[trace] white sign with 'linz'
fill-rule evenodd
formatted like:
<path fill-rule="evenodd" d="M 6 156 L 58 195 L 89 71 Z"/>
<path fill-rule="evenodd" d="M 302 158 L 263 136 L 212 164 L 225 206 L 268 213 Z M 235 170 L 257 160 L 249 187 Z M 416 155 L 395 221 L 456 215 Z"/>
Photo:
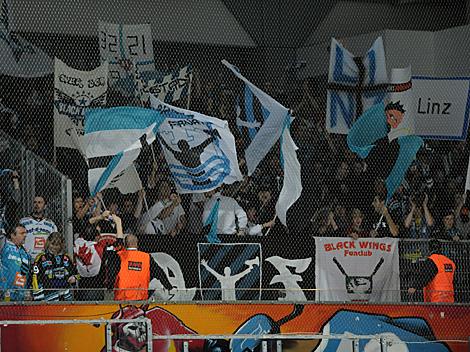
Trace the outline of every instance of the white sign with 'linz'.
<path fill-rule="evenodd" d="M 426 139 L 447 140 L 465 140 L 466 138 L 469 120 L 470 104 L 470 78 L 447 78 L 425 77 L 420 76 L 418 77 L 412 77 L 413 86 L 415 122 L 416 134 Z"/>

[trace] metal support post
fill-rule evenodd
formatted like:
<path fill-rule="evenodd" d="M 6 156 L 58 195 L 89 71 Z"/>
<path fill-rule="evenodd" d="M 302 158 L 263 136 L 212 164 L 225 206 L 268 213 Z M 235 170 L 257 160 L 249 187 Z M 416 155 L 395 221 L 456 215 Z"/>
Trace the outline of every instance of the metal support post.
<path fill-rule="evenodd" d="M 110 323 L 106 323 L 105 329 L 106 333 L 106 351 L 108 352 L 112 352 L 113 348 L 112 343 L 112 332 L 111 325 Z"/>

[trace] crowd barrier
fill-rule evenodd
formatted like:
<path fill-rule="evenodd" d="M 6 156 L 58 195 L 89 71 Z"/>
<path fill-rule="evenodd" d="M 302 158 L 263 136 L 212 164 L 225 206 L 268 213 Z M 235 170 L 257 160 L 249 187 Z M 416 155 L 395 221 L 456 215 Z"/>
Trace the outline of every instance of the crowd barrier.
<path fill-rule="evenodd" d="M 103 302 L 99 304 L 60 304 L 40 305 L 34 304 L 0 305 L 0 324 L 2 351 L 37 351 L 46 346 L 48 351 L 154 351 L 165 352 L 204 351 L 237 352 L 256 351 L 285 352 L 326 351 L 427 351 L 431 352 L 468 351 L 470 331 L 468 320 L 470 308 L 464 305 L 420 305 L 400 304 L 390 305 L 356 304 L 275 303 L 271 302 L 223 304 L 219 303 L 185 303 L 149 304 L 145 302 L 123 302 L 119 304 Z"/>
<path fill-rule="evenodd" d="M 54 220 L 59 230 L 64 233 L 66 239 L 68 252 L 72 253 L 73 244 L 72 227 L 71 219 L 72 217 L 72 181 L 69 179 L 50 164 L 26 148 L 20 143 L 1 130 L 0 131 L 0 139 L 1 143 L 0 158 L 0 168 L 7 168 L 18 171 L 20 177 L 21 203 L 19 208 L 24 216 L 31 214 L 33 205 L 33 200 L 36 195 L 40 195 L 44 196 L 47 202 L 46 211 L 46 216 Z"/>

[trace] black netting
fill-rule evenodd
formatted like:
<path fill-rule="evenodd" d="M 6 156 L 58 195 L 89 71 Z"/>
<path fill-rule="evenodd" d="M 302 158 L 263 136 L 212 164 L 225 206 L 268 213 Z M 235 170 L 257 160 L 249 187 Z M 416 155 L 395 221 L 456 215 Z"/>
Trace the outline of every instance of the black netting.
<path fill-rule="evenodd" d="M 65 236 L 65 250 L 81 264 L 79 280 L 68 280 L 76 274 L 73 263 L 62 282 L 67 288 L 98 292 L 94 299 L 113 298 L 114 279 L 125 259 L 115 251 L 127 244 L 108 236 L 94 237 L 97 224 L 101 234 L 117 233 L 116 216 L 120 217 L 124 234 L 136 234 L 139 249 L 155 255 L 157 299 L 222 300 L 222 273 L 245 273 L 235 284 L 238 291 L 227 295 L 226 300 L 314 300 L 318 276 L 314 237 L 377 240 L 398 237 L 399 283 L 394 287 L 401 301 L 423 301 L 422 286 L 414 296 L 406 290 L 421 283 L 418 268 L 429 254 L 428 241 L 436 238 L 442 241 L 445 255 L 455 262 L 455 302 L 469 302 L 470 285 L 468 255 L 470 239 L 469 207 L 465 194 L 469 151 L 467 139 L 468 115 L 468 5 L 466 1 L 375 1 L 353 2 L 293 1 L 109 2 L 0 1 L 0 136 L 1 226 L 7 234 L 20 218 L 29 232 L 25 245 L 34 257 L 45 249 L 47 233 L 57 231 Z M 157 96 L 168 104 L 225 121 L 230 142 L 216 121 L 177 116 L 145 137 L 140 109 L 150 109 L 149 95 Z M 135 136 L 120 113 L 87 133 L 125 129 L 112 137 L 100 135 L 95 142 L 82 137 L 87 126 L 83 116 L 93 108 L 107 109 L 126 106 L 141 134 Z M 385 111 L 407 111 L 416 112 L 417 122 L 412 134 L 423 136 L 423 141 L 399 139 L 389 140 Z M 413 90 L 422 94 L 409 105 L 387 100 L 386 93 L 406 91 L 408 82 L 392 82 L 392 69 L 411 66 Z M 263 130 L 276 117 L 273 109 L 220 61 L 231 62 L 242 75 L 285 107 L 286 119 Z M 377 131 L 372 141 L 365 132 L 354 140 L 349 132 L 363 112 L 385 99 L 381 121 L 364 125 L 362 131 Z M 288 180 L 294 167 L 288 159 L 288 130 L 298 150 L 294 153 L 300 165 L 300 179 Z M 123 161 L 134 142 L 135 157 L 106 183 L 102 171 Z M 295 195 L 300 183 L 303 190 L 288 209 L 285 223 L 276 204 L 281 197 Z M 24 284 L 35 289 L 57 289 L 52 283 L 28 281 Z M 381 59 L 379 50 L 368 51 L 381 36 L 386 55 Z M 34 208 L 33 202 L 39 195 L 46 203 L 45 213 Z M 390 174 L 401 169 L 405 177 L 395 176 L 396 187 L 391 187 Z M 239 168 L 241 176 L 229 182 L 226 174 Z M 89 169 L 101 171 L 89 187 Z M 101 73 L 89 73 L 105 62 L 110 66 Z M 23 274 L 36 280 L 33 263 Z M 106 151 L 89 145 L 105 140 Z M 218 224 L 209 221 L 218 204 Z M 277 136 L 264 154 L 260 152 L 273 135 Z M 39 224 L 43 214 L 55 223 Z M 51 300 L 66 297 L 52 290 Z M 331 70 L 332 60 L 344 63 Z M 409 163 L 396 163 L 401 158 L 410 158 Z M 411 157 L 403 154 L 417 146 Z M 261 160 L 251 169 L 258 153 Z M 346 50 L 353 54 L 348 64 Z M 232 148 L 232 160 L 225 152 Z"/>

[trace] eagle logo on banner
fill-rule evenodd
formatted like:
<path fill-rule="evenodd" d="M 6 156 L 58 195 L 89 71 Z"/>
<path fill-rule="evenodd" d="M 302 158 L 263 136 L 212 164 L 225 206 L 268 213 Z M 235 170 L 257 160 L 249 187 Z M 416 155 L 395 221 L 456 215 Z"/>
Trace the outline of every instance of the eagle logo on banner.
<path fill-rule="evenodd" d="M 82 91 L 78 91 L 70 96 L 58 89 L 54 87 L 55 95 L 55 99 L 54 104 L 57 109 L 60 113 L 68 116 L 73 120 L 78 118 L 82 119 L 84 115 L 84 108 L 98 108 L 103 106 L 106 102 L 106 98 L 107 94 L 106 92 L 96 97 L 93 96 L 90 92 Z"/>
<path fill-rule="evenodd" d="M 330 61 L 327 90 L 327 109 L 326 128 L 331 133 L 347 134 L 356 119 L 366 110 L 370 107 L 382 101 L 387 93 L 388 82 L 385 59 L 385 55 L 382 38 L 380 36 L 374 43 L 364 57 L 357 57 L 352 54 L 342 46 L 339 42 L 332 38 L 330 57 Z"/>

